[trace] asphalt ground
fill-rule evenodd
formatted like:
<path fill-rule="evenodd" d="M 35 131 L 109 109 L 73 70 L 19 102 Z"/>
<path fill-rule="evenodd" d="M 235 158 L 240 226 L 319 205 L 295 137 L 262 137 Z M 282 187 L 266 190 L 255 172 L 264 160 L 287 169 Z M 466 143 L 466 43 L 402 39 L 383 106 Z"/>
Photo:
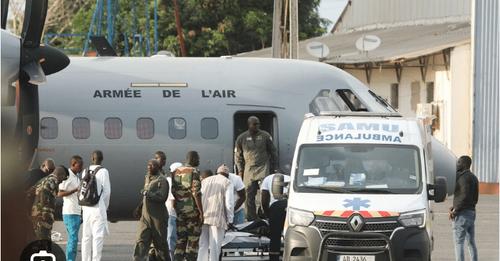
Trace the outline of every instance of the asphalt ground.
<path fill-rule="evenodd" d="M 497 195 L 480 195 L 479 202 L 477 207 L 476 230 L 476 242 L 479 254 L 479 260 L 499 260 L 499 199 Z M 105 240 L 102 261 L 115 261 L 132 260 L 136 229 L 136 222 L 132 221 L 124 221 L 110 224 L 110 234 Z M 433 204 L 434 214 L 434 220 L 433 227 L 435 242 L 434 249 L 432 256 L 434 261 L 442 261 L 455 260 L 454 255 L 454 244 L 451 223 L 448 219 L 447 211 L 452 202 L 452 198 L 448 198 L 446 202 L 437 204 Z M 54 230 L 61 233 L 62 240 L 56 243 L 65 248 L 67 236 L 63 223 L 59 221 L 54 224 Z M 80 245 L 79 241 L 78 260 L 81 260 Z M 466 251 L 466 260 L 470 260 L 468 256 L 467 248 Z"/>

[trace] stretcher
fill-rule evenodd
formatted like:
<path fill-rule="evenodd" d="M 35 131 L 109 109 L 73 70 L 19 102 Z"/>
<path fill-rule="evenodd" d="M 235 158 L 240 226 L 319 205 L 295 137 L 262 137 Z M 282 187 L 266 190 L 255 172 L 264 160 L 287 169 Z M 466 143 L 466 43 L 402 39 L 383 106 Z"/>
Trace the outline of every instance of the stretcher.
<path fill-rule="evenodd" d="M 270 240 L 268 237 L 256 235 L 251 233 L 245 232 L 232 231 L 226 233 L 223 243 L 222 250 L 222 260 L 269 260 L 269 250 Z"/>
<path fill-rule="evenodd" d="M 269 254 L 270 240 L 264 233 L 254 232 L 261 230 L 255 228 L 264 227 L 268 227 L 267 222 L 261 223 L 250 222 L 237 226 L 237 231 L 230 231 L 226 232 L 222 245 L 221 256 L 221 260 L 225 261 L 238 260 L 269 260 Z"/>

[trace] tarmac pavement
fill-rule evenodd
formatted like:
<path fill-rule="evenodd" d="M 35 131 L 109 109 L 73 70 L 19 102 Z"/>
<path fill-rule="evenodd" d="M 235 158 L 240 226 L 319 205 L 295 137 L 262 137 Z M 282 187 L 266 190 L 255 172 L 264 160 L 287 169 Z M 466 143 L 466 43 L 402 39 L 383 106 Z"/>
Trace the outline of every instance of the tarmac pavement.
<path fill-rule="evenodd" d="M 477 208 L 476 229 L 476 242 L 479 254 L 479 260 L 499 260 L 499 199 L 497 195 L 480 195 Z M 110 224 L 110 234 L 105 240 L 102 261 L 115 261 L 132 260 L 133 251 L 135 239 L 136 225 L 136 221 L 123 221 L 116 223 Z M 434 204 L 434 219 L 433 228 L 435 241 L 434 250 L 432 255 L 433 261 L 450 261 L 455 260 L 454 255 L 454 244 L 451 223 L 448 218 L 447 210 L 452 204 L 452 198 L 449 198 L 445 203 Z M 67 236 L 62 221 L 57 221 L 54 226 L 54 230 L 62 233 L 62 240 L 57 242 L 61 247 L 65 248 Z M 78 260 L 82 259 L 79 247 Z M 470 260 L 468 256 L 468 251 L 466 248 L 466 260 Z"/>

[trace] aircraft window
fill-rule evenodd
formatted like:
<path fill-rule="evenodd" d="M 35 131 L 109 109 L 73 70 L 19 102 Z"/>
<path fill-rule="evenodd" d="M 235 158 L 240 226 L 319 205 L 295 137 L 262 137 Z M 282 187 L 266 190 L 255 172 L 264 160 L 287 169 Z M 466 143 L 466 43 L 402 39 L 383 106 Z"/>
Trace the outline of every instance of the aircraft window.
<path fill-rule="evenodd" d="M 78 117 L 73 119 L 72 124 L 72 129 L 73 137 L 76 139 L 88 139 L 90 136 L 90 122 L 88 118 L 80 117 Z"/>
<path fill-rule="evenodd" d="M 153 138 L 154 134 L 154 120 L 151 118 L 139 118 L 137 121 L 136 130 L 137 128 L 137 137 L 140 139 L 149 139 Z"/>
<path fill-rule="evenodd" d="M 201 121 L 201 136 L 205 139 L 214 139 L 218 137 L 218 120 L 215 118 L 203 118 Z"/>
<path fill-rule="evenodd" d="M 40 130 L 41 137 L 45 139 L 53 139 L 57 138 L 58 134 L 58 123 L 56 118 L 50 117 L 46 117 L 41 119 Z"/>
<path fill-rule="evenodd" d="M 120 139 L 122 135 L 122 122 L 120 118 L 112 117 L 110 118 L 106 118 L 105 121 L 105 130 L 104 130 L 106 138 L 111 139 Z"/>
<path fill-rule="evenodd" d="M 173 139 L 184 139 L 186 136 L 186 123 L 185 119 L 181 118 L 171 118 L 169 121 L 169 136 Z"/>

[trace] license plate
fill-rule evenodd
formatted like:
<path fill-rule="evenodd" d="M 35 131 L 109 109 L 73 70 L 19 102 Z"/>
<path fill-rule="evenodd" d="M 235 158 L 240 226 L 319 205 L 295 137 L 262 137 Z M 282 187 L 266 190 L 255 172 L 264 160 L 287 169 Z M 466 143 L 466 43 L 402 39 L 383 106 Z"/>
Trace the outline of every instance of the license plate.
<path fill-rule="evenodd" d="M 375 261 L 375 256 L 357 255 L 340 255 L 337 257 L 337 261 Z"/>

